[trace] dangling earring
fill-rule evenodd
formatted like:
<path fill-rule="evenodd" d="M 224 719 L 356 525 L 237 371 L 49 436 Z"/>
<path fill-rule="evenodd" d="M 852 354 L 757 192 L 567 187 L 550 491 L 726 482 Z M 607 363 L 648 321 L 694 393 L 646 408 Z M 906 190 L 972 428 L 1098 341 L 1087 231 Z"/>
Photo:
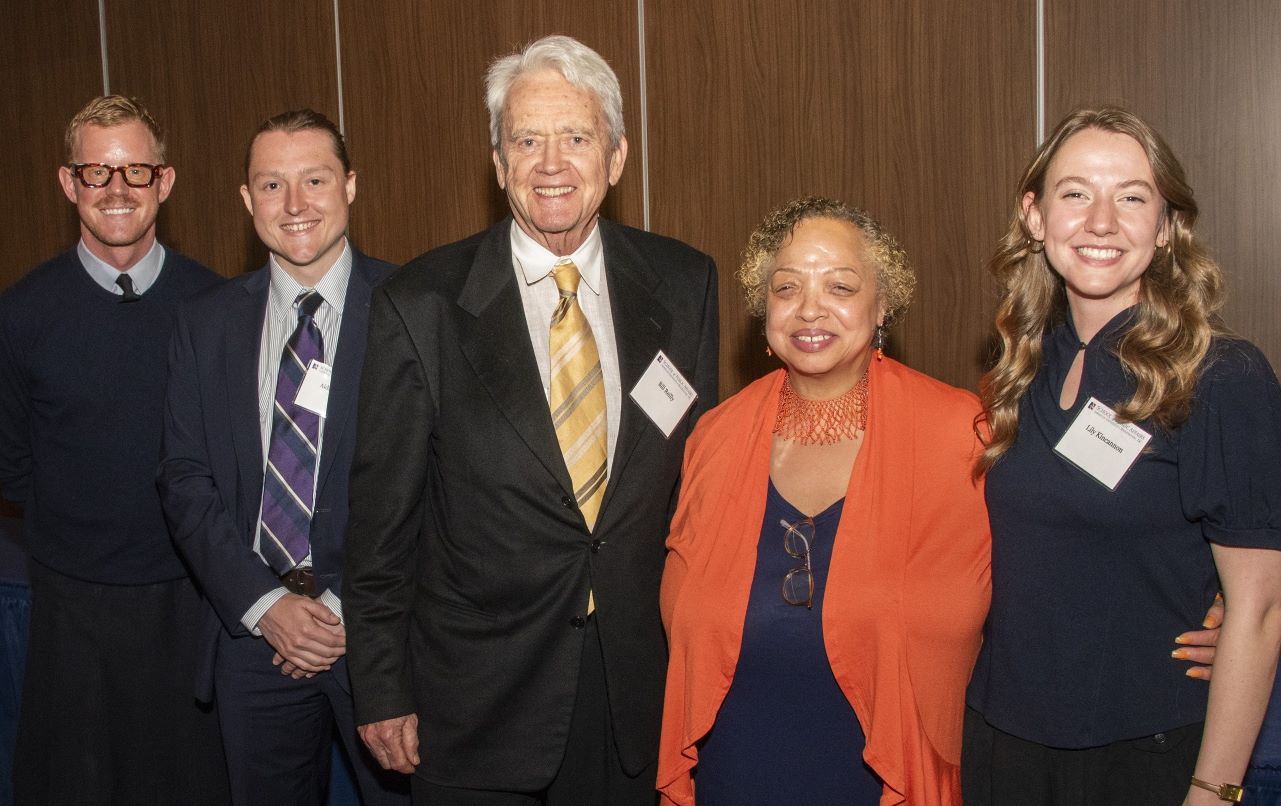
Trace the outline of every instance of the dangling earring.
<path fill-rule="evenodd" d="M 1031 239 L 1028 246 L 1028 251 L 1034 254 L 1041 253 L 1044 249 L 1044 242 L 1039 240 Z"/>
<path fill-rule="evenodd" d="M 765 353 L 768 357 L 772 357 L 773 355 L 772 349 L 771 349 L 769 345 L 767 345 L 765 349 Z"/>
<path fill-rule="evenodd" d="M 876 353 L 876 357 L 878 361 L 883 361 L 884 357 L 884 353 L 883 349 L 886 339 L 886 328 L 882 325 L 877 325 L 873 336 L 872 345 Z"/>

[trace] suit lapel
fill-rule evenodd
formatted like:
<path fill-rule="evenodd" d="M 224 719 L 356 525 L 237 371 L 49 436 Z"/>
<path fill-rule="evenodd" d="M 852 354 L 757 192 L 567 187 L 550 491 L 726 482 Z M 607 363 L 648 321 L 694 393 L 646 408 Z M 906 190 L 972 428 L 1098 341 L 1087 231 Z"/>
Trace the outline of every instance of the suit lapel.
<path fill-rule="evenodd" d="M 600 219 L 611 311 L 618 353 L 621 388 L 620 423 L 613 464 L 602 505 L 602 513 L 607 511 L 641 436 L 647 428 L 655 427 L 630 397 L 630 393 L 658 352 L 666 343 L 671 324 L 670 314 L 655 295 L 660 281 L 644 257 L 615 225 Z"/>
<path fill-rule="evenodd" d="M 317 497 L 324 488 L 335 461 L 336 449 L 355 408 L 364 353 L 366 348 L 371 287 L 363 255 L 353 250 L 353 263 L 344 303 L 338 351 L 332 360 L 332 374 L 317 481 Z"/>
<path fill-rule="evenodd" d="M 481 243 L 458 301 L 459 306 L 471 315 L 471 319 L 460 319 L 459 334 L 460 348 L 478 378 L 518 435 L 569 495 L 573 488 L 559 448 L 530 339 L 512 260 L 508 219 L 491 229 Z"/>
<path fill-rule="evenodd" d="M 231 433 L 241 480 L 242 516 L 248 519 L 256 518 L 263 480 L 262 439 L 260 429 L 258 367 L 262 330 L 268 298 L 269 272 L 265 267 L 249 278 L 239 295 L 235 296 L 226 320 L 226 379 Z"/>

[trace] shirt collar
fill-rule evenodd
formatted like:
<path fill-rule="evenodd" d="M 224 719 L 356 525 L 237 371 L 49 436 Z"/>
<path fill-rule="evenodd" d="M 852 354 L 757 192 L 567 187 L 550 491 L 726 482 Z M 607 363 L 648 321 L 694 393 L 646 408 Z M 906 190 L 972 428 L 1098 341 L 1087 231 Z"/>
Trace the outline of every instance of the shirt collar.
<path fill-rule="evenodd" d="M 155 284 L 164 262 L 165 251 L 157 239 L 147 253 L 127 270 L 136 294 L 142 294 Z M 123 292 L 116 284 L 117 278 L 124 273 L 92 254 L 82 239 L 77 244 L 77 252 L 82 265 L 93 280 L 100 286 L 107 290 L 119 294 Z"/>
<path fill-rule="evenodd" d="M 1115 345 L 1131 323 L 1137 312 L 1137 306 L 1130 306 L 1117 313 L 1114 317 L 1101 327 L 1092 340 L 1090 344 L 1098 344 L 1110 347 Z M 1080 348 L 1082 344 L 1076 329 L 1070 310 L 1065 315 L 1065 326 L 1059 330 L 1064 348 L 1073 353 Z"/>
<path fill-rule="evenodd" d="M 572 260 L 579 270 L 582 280 L 593 293 L 599 295 L 601 288 L 601 273 L 603 269 L 603 246 L 598 222 L 581 245 L 570 255 L 561 257 L 548 250 L 523 231 L 514 220 L 511 225 L 510 236 L 513 259 L 519 273 L 528 285 L 532 285 L 549 275 L 553 267 L 567 260 Z"/>
<path fill-rule="evenodd" d="M 344 240 L 344 249 L 333 265 L 315 285 L 314 289 L 320 293 L 326 304 L 341 315 L 344 306 L 347 288 L 353 264 L 353 256 L 349 241 Z M 269 256 L 270 286 L 270 295 L 273 307 L 292 307 L 299 294 L 310 289 L 299 283 L 279 265 L 274 254 Z"/>

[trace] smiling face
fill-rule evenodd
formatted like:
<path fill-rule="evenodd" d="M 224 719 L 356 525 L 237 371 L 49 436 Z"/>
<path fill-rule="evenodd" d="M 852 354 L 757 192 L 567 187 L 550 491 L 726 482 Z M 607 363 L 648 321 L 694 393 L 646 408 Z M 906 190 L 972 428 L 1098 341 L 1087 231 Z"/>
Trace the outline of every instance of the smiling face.
<path fill-rule="evenodd" d="M 766 337 L 771 348 L 790 369 L 793 388 L 803 397 L 820 400 L 833 398 L 850 389 L 861 377 L 872 354 L 871 342 L 877 326 L 883 323 L 884 313 L 878 297 L 875 269 L 869 260 L 863 234 L 851 223 L 833 218 L 810 218 L 801 220 L 769 263 L 766 294 Z"/>
<path fill-rule="evenodd" d="M 356 191 L 355 172 L 345 172 L 328 133 L 318 129 L 305 129 L 297 132 L 266 131 L 256 137 L 251 148 L 247 184 L 241 187 L 242 198 L 253 219 L 256 232 L 275 257 L 279 265 L 303 286 L 311 287 L 322 278 L 343 251 L 350 206 Z"/>
<path fill-rule="evenodd" d="M 90 253 L 121 270 L 129 269 L 150 250 L 155 240 L 155 224 L 160 204 L 169 196 L 176 175 L 172 168 L 165 168 L 149 188 L 128 187 L 121 172 L 112 173 L 109 184 L 101 188 L 85 188 L 66 166 L 59 169 L 59 179 L 65 195 L 77 206 L 82 238 Z M 86 123 L 77 132 L 71 160 L 76 163 L 103 163 L 116 166 L 136 163 L 157 164 L 161 162 L 156 140 L 143 122 L 135 120 L 109 127 Z"/>
<path fill-rule="evenodd" d="M 1151 165 L 1140 143 L 1128 135 L 1096 129 L 1084 129 L 1067 139 L 1049 164 L 1041 199 L 1029 192 L 1024 198 L 1024 212 L 1033 237 L 1044 242 L 1046 260 L 1064 280 L 1070 307 L 1078 321 L 1084 314 L 1100 325 L 1137 301 L 1142 276 L 1152 262 L 1156 249 L 1167 244 L 1165 202 L 1157 190 Z"/>
<path fill-rule="evenodd" d="M 569 83 L 558 71 L 548 69 L 523 76 L 510 87 L 502 118 L 503 133 L 492 155 L 499 185 L 505 190 L 515 220 L 522 230 L 558 256 L 570 255 L 582 243 L 594 225 L 607 190 L 620 179 L 628 149 L 625 137 L 614 150 L 609 147 L 607 128 L 594 94 Z"/>

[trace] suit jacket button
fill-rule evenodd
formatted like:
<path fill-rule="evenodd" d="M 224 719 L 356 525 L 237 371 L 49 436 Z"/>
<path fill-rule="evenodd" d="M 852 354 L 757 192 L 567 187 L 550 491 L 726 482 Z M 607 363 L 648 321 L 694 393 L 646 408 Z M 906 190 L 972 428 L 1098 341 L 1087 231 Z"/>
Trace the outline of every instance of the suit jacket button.
<path fill-rule="evenodd" d="M 570 621 L 571 626 L 576 629 L 582 629 L 585 625 L 586 622 L 584 618 L 580 616 L 574 616 Z"/>
<path fill-rule="evenodd" d="M 571 510 L 575 508 L 575 500 L 573 497 L 566 495 L 561 498 L 561 502 L 562 506 L 566 508 Z"/>
<path fill-rule="evenodd" d="M 591 545 L 591 549 L 593 553 L 598 553 L 603 545 L 603 541 L 600 539 L 594 539 Z"/>

